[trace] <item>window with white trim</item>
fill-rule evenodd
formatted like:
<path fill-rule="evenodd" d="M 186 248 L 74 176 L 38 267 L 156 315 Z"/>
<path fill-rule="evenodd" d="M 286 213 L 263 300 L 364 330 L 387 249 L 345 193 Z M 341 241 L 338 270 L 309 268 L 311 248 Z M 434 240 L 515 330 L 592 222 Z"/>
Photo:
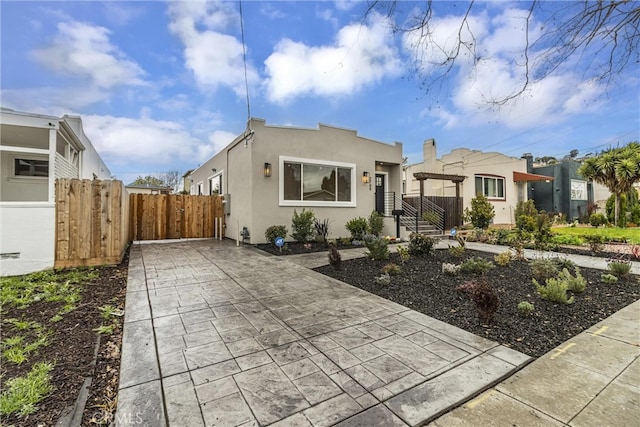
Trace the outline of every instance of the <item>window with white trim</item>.
<path fill-rule="evenodd" d="M 327 161 L 280 157 L 280 204 L 287 206 L 355 206 L 355 164 L 333 162 Z"/>
<path fill-rule="evenodd" d="M 22 158 L 14 158 L 14 176 L 19 177 L 48 177 L 49 173 L 49 161 L 47 160 L 28 159 Z"/>
<path fill-rule="evenodd" d="M 482 194 L 490 199 L 505 199 L 505 181 L 504 177 L 479 175 L 475 175 L 475 186 L 476 194 Z"/>
<path fill-rule="evenodd" d="M 222 192 L 222 173 L 220 173 L 209 179 L 209 195 L 220 195 Z"/>

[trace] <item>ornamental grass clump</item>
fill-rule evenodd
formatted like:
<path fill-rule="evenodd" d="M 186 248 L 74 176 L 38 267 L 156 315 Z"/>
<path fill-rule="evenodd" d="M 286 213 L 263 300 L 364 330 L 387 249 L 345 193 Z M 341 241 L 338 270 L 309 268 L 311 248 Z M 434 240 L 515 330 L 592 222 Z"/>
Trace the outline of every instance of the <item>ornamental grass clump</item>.
<path fill-rule="evenodd" d="M 458 245 L 456 246 L 449 246 L 448 250 L 449 254 L 453 256 L 458 258 L 463 256 L 465 252 L 465 246 Z"/>
<path fill-rule="evenodd" d="M 612 274 L 619 278 L 626 276 L 630 273 L 631 269 L 631 262 L 627 260 L 621 259 L 612 259 L 608 261 L 607 268 Z"/>
<path fill-rule="evenodd" d="M 396 250 L 400 259 L 401 264 L 403 264 L 407 262 L 410 258 L 410 256 L 408 248 L 404 246 L 397 246 Z"/>
<path fill-rule="evenodd" d="M 606 284 L 613 284 L 617 282 L 618 281 L 618 277 L 612 274 L 604 273 L 602 273 L 600 279 L 601 277 L 601 281 Z"/>
<path fill-rule="evenodd" d="M 338 250 L 335 246 L 331 246 L 329 249 L 328 254 L 329 264 L 337 270 L 340 270 L 341 266 L 341 256 Z"/>
<path fill-rule="evenodd" d="M 558 267 L 556 262 L 551 259 L 545 258 L 538 258 L 530 261 L 530 265 L 532 272 L 533 278 L 539 281 L 544 281 L 557 275 L 558 273 Z"/>
<path fill-rule="evenodd" d="M 468 274 L 472 274 L 480 276 L 485 274 L 491 269 L 496 266 L 492 262 L 481 257 L 472 257 L 467 260 L 459 266 L 462 273 Z"/>
<path fill-rule="evenodd" d="M 535 309 L 534 304 L 526 301 L 521 301 L 517 306 L 518 311 L 522 314 L 524 315 L 528 315 L 532 313 Z"/>
<path fill-rule="evenodd" d="M 401 267 L 394 263 L 388 263 L 382 267 L 382 273 L 385 273 L 391 275 L 391 276 L 398 275 L 401 273 Z"/>
<path fill-rule="evenodd" d="M 510 251 L 504 251 L 494 256 L 494 260 L 496 264 L 502 267 L 506 266 L 510 263 L 513 258 L 513 253 Z"/>

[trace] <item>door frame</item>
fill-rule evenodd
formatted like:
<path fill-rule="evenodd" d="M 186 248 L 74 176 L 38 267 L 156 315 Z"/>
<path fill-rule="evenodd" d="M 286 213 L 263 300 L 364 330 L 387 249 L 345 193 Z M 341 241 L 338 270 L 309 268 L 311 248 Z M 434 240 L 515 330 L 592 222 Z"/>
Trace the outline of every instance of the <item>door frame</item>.
<path fill-rule="evenodd" d="M 378 211 L 377 210 L 377 200 L 375 195 L 377 191 L 376 180 L 376 175 L 382 175 L 384 179 L 383 184 L 383 210 L 382 214 L 386 216 L 390 215 L 390 212 L 386 212 L 385 208 L 386 208 L 384 201 L 384 196 L 388 191 L 389 184 L 388 180 L 389 176 L 389 173 L 385 171 L 375 171 L 374 174 L 374 210 Z"/>

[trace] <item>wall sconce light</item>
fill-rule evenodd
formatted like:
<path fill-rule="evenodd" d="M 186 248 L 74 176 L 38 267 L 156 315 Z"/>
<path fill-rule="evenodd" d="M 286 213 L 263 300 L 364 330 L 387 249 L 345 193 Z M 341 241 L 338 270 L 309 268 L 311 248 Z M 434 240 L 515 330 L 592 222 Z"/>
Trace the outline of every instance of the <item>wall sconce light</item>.
<path fill-rule="evenodd" d="M 264 172 L 264 177 L 271 177 L 271 164 L 269 163 L 264 163 L 264 169 L 263 174 Z"/>
<path fill-rule="evenodd" d="M 213 173 L 216 173 L 217 171 L 217 169 L 215 168 L 213 168 L 211 169 Z"/>
<path fill-rule="evenodd" d="M 365 171 L 364 170 L 362 177 L 362 183 L 370 183 L 370 177 L 369 172 Z"/>

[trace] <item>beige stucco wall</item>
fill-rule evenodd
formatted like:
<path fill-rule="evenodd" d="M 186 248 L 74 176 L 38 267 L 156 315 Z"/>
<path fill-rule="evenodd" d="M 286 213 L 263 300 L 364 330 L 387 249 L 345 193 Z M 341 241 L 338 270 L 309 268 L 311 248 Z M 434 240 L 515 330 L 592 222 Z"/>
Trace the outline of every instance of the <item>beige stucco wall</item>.
<path fill-rule="evenodd" d="M 401 193 L 401 177 L 402 143 L 387 144 L 361 137 L 354 131 L 321 125 L 316 129 L 270 126 L 260 119 L 252 119 L 250 123 L 251 134 L 239 136 L 223 150 L 192 173 L 194 187 L 200 180 L 205 184 L 203 193 L 208 194 L 208 179 L 213 173 L 211 169 L 215 168 L 217 173 L 223 170 L 223 193 L 230 194 L 230 213 L 227 217 L 226 237 L 236 238 L 239 228 L 248 227 L 251 236 L 250 243 L 264 243 L 264 232 L 270 225 L 285 225 L 291 232 L 291 220 L 295 208 L 299 212 L 304 208 L 313 210 L 317 219 L 330 219 L 330 237 L 342 237 L 350 235 L 344 227 L 347 221 L 358 216 L 368 217 L 375 206 L 374 176 L 376 171 L 385 172 L 387 179 L 386 191 Z M 346 207 L 310 205 L 282 206 L 280 202 L 280 172 L 284 157 L 318 161 L 347 163 L 356 165 L 351 184 L 355 187 L 355 206 Z M 271 163 L 272 177 L 263 177 L 264 163 Z M 362 184 L 361 177 L 364 170 L 371 174 L 371 184 Z"/>
<path fill-rule="evenodd" d="M 408 195 L 418 195 L 420 191 L 419 183 L 412 175 L 417 172 L 426 172 L 465 176 L 466 178 L 460 185 L 460 193 L 463 198 L 463 207 L 471 209 L 471 201 L 475 196 L 475 175 L 499 176 L 504 178 L 505 192 L 505 200 L 490 200 L 495 210 L 494 224 L 514 224 L 514 213 L 518 200 L 518 187 L 522 188 L 522 195 L 526 201 L 526 183 L 514 183 L 513 178 L 513 171 L 526 172 L 526 159 L 512 157 L 496 152 L 484 152 L 462 148 L 456 149 L 433 162 L 432 160 L 407 166 L 405 173 L 406 179 L 406 191 Z M 424 191 L 425 195 L 446 196 L 455 196 L 455 184 L 450 181 L 426 180 Z M 435 156 L 435 143 L 432 139 L 425 142 L 425 155 Z"/>

